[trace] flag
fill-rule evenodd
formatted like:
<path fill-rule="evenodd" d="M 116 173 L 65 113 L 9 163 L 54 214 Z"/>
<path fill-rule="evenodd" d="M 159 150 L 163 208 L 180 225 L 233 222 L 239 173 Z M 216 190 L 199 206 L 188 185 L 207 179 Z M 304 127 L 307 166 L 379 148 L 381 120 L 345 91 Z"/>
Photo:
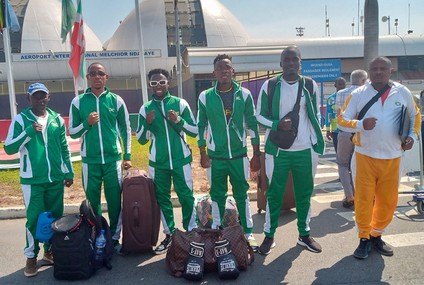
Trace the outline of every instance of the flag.
<path fill-rule="evenodd" d="M 10 0 L 3 0 L 5 1 L 1 1 L 0 10 L 0 29 L 4 28 L 9 27 L 12 32 L 19 32 L 20 30 L 20 25 L 14 10 L 9 1 Z"/>
<path fill-rule="evenodd" d="M 7 19 L 6 26 L 9 27 L 12 32 L 19 32 L 20 30 L 20 25 L 18 21 L 17 17 L 14 10 L 9 1 L 10 0 L 5 0 L 7 9 Z"/>
<path fill-rule="evenodd" d="M 71 31 L 73 23 L 75 19 L 76 13 L 75 7 L 72 0 L 62 0 L 62 16 L 61 33 L 62 43 L 64 43 L 68 34 Z"/>
<path fill-rule="evenodd" d="M 82 5 L 81 0 L 77 0 L 77 11 L 72 33 L 71 38 L 71 44 L 72 48 L 69 63 L 73 73 L 75 90 L 84 90 L 85 84 L 85 57 L 84 59 L 85 51 L 85 41 L 83 28 Z"/>
<path fill-rule="evenodd" d="M 5 25 L 4 24 L 4 14 L 3 1 L 0 1 L 0 28 L 1 30 L 3 29 Z M 1 32 L 3 31 L 0 31 Z"/>

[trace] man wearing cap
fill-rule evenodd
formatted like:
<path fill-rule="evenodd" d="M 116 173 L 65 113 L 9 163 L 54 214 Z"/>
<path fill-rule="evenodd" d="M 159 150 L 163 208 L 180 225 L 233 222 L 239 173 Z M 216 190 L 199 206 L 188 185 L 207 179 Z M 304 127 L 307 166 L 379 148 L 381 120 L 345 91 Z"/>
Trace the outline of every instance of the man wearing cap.
<path fill-rule="evenodd" d="M 10 155 L 20 153 L 20 179 L 26 211 L 26 246 L 23 252 L 27 258 L 26 266 L 24 272 L 25 276 L 30 277 L 37 275 L 37 256 L 40 250 L 39 242 L 36 238 L 36 230 L 38 217 L 41 212 L 51 212 L 54 218 L 58 218 L 63 215 L 64 205 L 64 185 L 68 187 L 72 185 L 74 173 L 70 159 L 70 152 L 66 137 L 65 123 L 63 118 L 57 113 L 47 107 L 50 98 L 49 91 L 43 83 L 34 83 L 29 86 L 27 98 L 31 106 L 23 111 L 14 118 L 10 126 L 4 146 L 5 152 Z M 50 244 L 45 243 L 43 260 L 45 264 L 54 264 Z"/>
<path fill-rule="evenodd" d="M 121 227 L 120 215 L 121 211 L 121 197 L 122 167 L 128 170 L 131 166 L 131 131 L 128 112 L 125 103 L 121 97 L 111 92 L 105 85 L 109 77 L 105 68 L 102 64 L 97 62 L 91 64 L 88 68 L 86 77 L 91 87 L 87 89 L 85 93 L 74 98 L 71 103 L 69 114 L 69 133 L 72 138 L 81 138 L 82 175 L 83 185 L 87 198 L 97 213 L 101 215 L 101 190 L 103 182 L 105 196 L 108 208 L 108 213 L 113 242 L 116 250 L 121 251 L 119 242 Z"/>

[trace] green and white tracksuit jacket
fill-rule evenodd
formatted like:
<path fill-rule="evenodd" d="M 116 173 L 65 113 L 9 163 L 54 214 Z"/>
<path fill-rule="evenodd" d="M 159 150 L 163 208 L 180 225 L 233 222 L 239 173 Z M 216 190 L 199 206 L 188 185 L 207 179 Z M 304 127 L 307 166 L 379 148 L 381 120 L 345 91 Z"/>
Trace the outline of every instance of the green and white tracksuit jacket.
<path fill-rule="evenodd" d="M 210 193 L 212 201 L 212 210 L 213 222 L 212 227 L 217 227 L 221 225 L 224 216 L 227 193 L 228 189 L 227 180 L 229 176 L 233 193 L 240 216 L 241 223 L 244 229 L 245 233 L 251 233 L 253 225 L 251 214 L 249 199 L 246 192 L 249 188 L 247 181 L 249 173 L 249 161 L 246 156 L 247 152 L 247 142 L 246 137 L 248 132 L 251 138 L 251 144 L 259 144 L 259 138 L 257 122 L 254 115 L 255 111 L 253 100 L 250 91 L 233 81 L 233 92 L 234 98 L 231 118 L 227 121 L 222 100 L 216 87 L 205 90 L 199 95 L 198 106 L 198 123 L 199 133 L 198 146 L 207 146 L 208 155 L 211 159 L 211 167 L 208 171 L 209 179 L 211 187 Z"/>
<path fill-rule="evenodd" d="M 27 221 L 26 226 L 26 241 L 25 254 L 28 258 L 37 257 L 39 250 L 38 242 L 35 237 L 37 222 L 39 214 L 46 211 L 50 211 L 56 219 L 63 215 L 63 211 L 64 179 L 73 179 L 74 174 L 70 158 L 70 153 L 68 144 L 66 138 L 66 132 L 64 120 L 59 114 L 47 108 L 48 117 L 46 126 L 40 134 L 33 129 L 33 124 L 37 122 L 36 116 L 32 113 L 31 108 L 27 108 L 15 117 L 11 123 L 4 147 L 7 154 L 15 154 L 19 152 L 20 156 L 20 178 L 26 210 Z M 45 249 L 49 246 L 45 244 Z"/>
<path fill-rule="evenodd" d="M 108 206 L 108 211 L 112 235 L 112 239 L 118 240 L 120 235 L 120 228 L 121 224 L 119 220 L 121 209 L 121 193 L 122 173 L 121 166 L 122 152 L 124 160 L 131 160 L 131 132 L 129 116 L 125 103 L 121 97 L 111 92 L 108 88 L 98 97 L 88 88 L 85 93 L 74 98 L 71 103 L 69 114 L 69 133 L 72 138 L 81 138 L 81 154 L 83 165 L 82 175 L 84 188 L 87 197 L 95 210 L 101 215 L 101 204 L 100 197 L 102 180 L 104 180 L 104 188 L 105 196 Z M 97 124 L 90 126 L 88 123 L 88 118 L 91 112 L 98 112 L 100 119 Z M 122 140 L 123 151 L 121 146 Z"/>
<path fill-rule="evenodd" d="M 185 141 L 185 134 L 194 137 L 198 134 L 198 131 L 193 114 L 187 102 L 183 99 L 173 96 L 168 91 L 162 100 L 157 100 L 154 94 L 152 100 L 146 103 L 140 108 L 138 125 L 137 130 L 137 138 L 140 144 L 145 145 L 150 139 L 151 143 L 149 149 L 149 176 L 154 180 L 156 187 L 157 199 L 162 211 L 161 217 L 165 233 L 170 234 L 174 232 L 175 226 L 172 202 L 171 201 L 171 178 L 180 202 L 182 206 L 183 218 L 183 229 L 190 230 L 196 227 L 196 218 L 193 191 L 193 185 L 191 165 L 192 157 L 191 151 Z M 176 124 L 165 118 L 170 109 L 178 113 L 180 121 Z M 150 125 L 146 123 L 146 114 L 155 110 L 155 118 Z"/>
<path fill-rule="evenodd" d="M 314 90 L 311 95 L 305 86 L 303 76 L 299 76 L 297 83 L 290 85 L 282 79 L 282 75 L 279 74 L 272 101 L 271 114 L 269 114 L 268 95 L 268 81 L 265 81 L 261 89 L 257 107 L 257 122 L 267 128 L 265 135 L 266 171 L 268 182 L 266 217 L 264 228 L 264 232 L 267 237 L 273 237 L 278 226 L 278 220 L 289 172 L 291 171 L 293 179 L 299 235 L 304 236 L 309 234 L 310 206 L 310 200 L 314 187 L 313 183 L 316 159 L 316 154 L 323 154 L 325 145 L 319 122 L 319 113 L 317 103 L 317 84 L 313 82 Z M 297 98 L 298 84 L 301 84 L 302 92 L 300 104 L 298 134 L 292 146 L 288 149 L 278 148 L 268 137 L 271 130 L 277 131 L 279 120 L 293 109 Z"/>

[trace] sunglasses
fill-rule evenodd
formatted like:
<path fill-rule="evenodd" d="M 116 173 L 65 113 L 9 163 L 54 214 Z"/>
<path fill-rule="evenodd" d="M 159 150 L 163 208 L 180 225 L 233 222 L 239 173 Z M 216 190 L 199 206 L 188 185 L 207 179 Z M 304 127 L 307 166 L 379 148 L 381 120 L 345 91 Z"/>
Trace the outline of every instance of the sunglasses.
<path fill-rule="evenodd" d="M 154 87 L 159 85 L 162 86 L 166 86 L 168 82 L 167 80 L 162 80 L 158 81 L 150 81 L 149 83 L 150 87 Z"/>
<path fill-rule="evenodd" d="M 105 76 L 107 74 L 101 71 L 95 72 L 97 71 L 90 71 L 89 74 L 89 76 L 94 77 L 98 76 L 97 75 L 101 77 Z"/>

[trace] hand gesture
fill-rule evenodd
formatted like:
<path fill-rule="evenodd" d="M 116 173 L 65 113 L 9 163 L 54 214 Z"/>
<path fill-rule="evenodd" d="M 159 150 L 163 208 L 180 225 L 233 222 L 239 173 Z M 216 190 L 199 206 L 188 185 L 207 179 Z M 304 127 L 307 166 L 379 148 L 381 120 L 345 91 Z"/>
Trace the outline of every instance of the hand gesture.
<path fill-rule="evenodd" d="M 168 119 L 173 122 L 175 123 L 179 123 L 177 122 L 178 120 L 178 116 L 177 112 L 176 112 L 173 110 L 169 110 L 167 116 L 168 114 Z"/>
<path fill-rule="evenodd" d="M 88 117 L 87 120 L 89 125 L 91 126 L 98 123 L 99 121 L 99 114 L 96 112 L 91 112 Z"/>
<path fill-rule="evenodd" d="M 332 140 L 332 133 L 330 131 L 326 131 L 326 137 L 328 140 Z"/>
<path fill-rule="evenodd" d="M 369 117 L 371 118 L 365 118 L 363 121 L 363 126 L 365 130 L 370 130 L 374 129 L 376 125 L 377 119 L 373 117 Z"/>
<path fill-rule="evenodd" d="M 32 125 L 34 130 L 37 132 L 41 133 L 42 131 L 42 125 L 38 123 L 35 123 Z"/>
<path fill-rule="evenodd" d="M 155 110 L 151 110 L 153 111 L 147 113 L 146 118 L 146 123 L 150 125 L 153 121 L 155 118 Z"/>

